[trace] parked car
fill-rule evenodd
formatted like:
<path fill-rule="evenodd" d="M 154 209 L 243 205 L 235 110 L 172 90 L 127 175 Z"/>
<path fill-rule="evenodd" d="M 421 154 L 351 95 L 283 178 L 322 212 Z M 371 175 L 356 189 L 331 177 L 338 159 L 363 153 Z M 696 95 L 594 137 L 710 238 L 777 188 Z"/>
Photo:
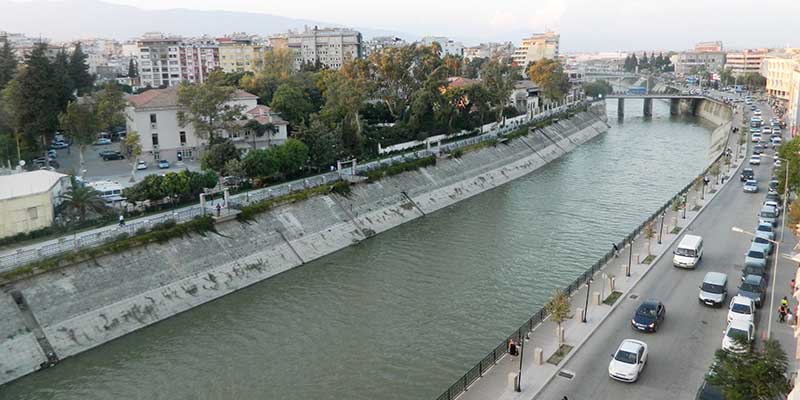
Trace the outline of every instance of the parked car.
<path fill-rule="evenodd" d="M 760 165 L 761 159 L 762 158 L 758 155 L 752 155 L 749 160 L 749 164 L 752 165 Z"/>
<path fill-rule="evenodd" d="M 163 160 L 163 159 L 158 161 L 158 168 L 161 169 L 168 169 L 170 166 L 169 162 L 167 160 Z"/>
<path fill-rule="evenodd" d="M 740 180 L 741 182 L 745 182 L 748 180 L 755 180 L 754 170 L 751 168 L 744 168 L 741 173 Z"/>
<path fill-rule="evenodd" d="M 119 160 L 124 159 L 124 158 L 123 154 L 117 151 L 103 151 L 99 153 L 100 157 L 105 161 L 114 160 Z"/>
<path fill-rule="evenodd" d="M 758 185 L 756 180 L 749 180 L 744 183 L 743 187 L 743 191 L 749 193 L 754 193 L 758 192 Z"/>
<path fill-rule="evenodd" d="M 60 168 L 60 164 L 55 160 L 49 157 L 39 157 L 32 160 L 33 164 L 34 165 L 42 169 L 49 169 L 51 170 L 56 168 Z"/>
<path fill-rule="evenodd" d="M 722 349 L 735 353 L 743 353 L 749 351 L 755 334 L 755 327 L 753 323 L 745 320 L 740 320 L 734 319 L 729 323 L 722 341 Z M 747 345 L 743 347 L 735 342 L 737 337 L 741 337 L 746 341 Z"/>
<path fill-rule="evenodd" d="M 110 139 L 106 138 L 98 138 L 96 142 L 95 141 L 95 145 L 109 145 L 112 143 Z"/>
<path fill-rule="evenodd" d="M 756 308 L 753 299 L 748 297 L 737 295 L 732 298 L 729 307 L 729 311 L 727 317 L 727 321 L 729 324 L 732 320 L 737 319 L 745 320 L 751 323 L 755 323 L 755 318 Z"/>
<path fill-rule="evenodd" d="M 779 137 L 772 137 L 771 140 L 772 146 L 773 148 L 778 147 L 782 144 L 782 139 Z M 780 161 L 779 159 L 778 161 Z"/>
<path fill-rule="evenodd" d="M 775 239 L 775 234 L 774 229 L 772 225 L 768 223 L 760 223 L 757 227 L 755 231 L 756 235 L 762 236 L 768 239 L 773 240 Z"/>
<path fill-rule="evenodd" d="M 760 277 L 766 281 L 767 279 L 767 271 L 766 264 L 762 265 L 754 264 L 748 264 L 743 267 L 742 276 L 741 278 L 743 282 L 747 276 L 751 275 Z"/>
<path fill-rule="evenodd" d="M 51 149 L 55 150 L 60 149 L 64 149 L 69 147 L 69 144 L 65 142 L 61 141 L 55 141 L 48 147 Z"/>
<path fill-rule="evenodd" d="M 635 382 L 639 377 L 646 363 L 648 355 L 647 344 L 641 341 L 632 339 L 623 340 L 618 349 L 612 356 L 608 369 L 609 376 L 614 379 L 626 382 Z"/>
<path fill-rule="evenodd" d="M 767 255 L 771 254 L 773 249 L 772 242 L 761 236 L 757 236 L 752 239 L 751 248 L 761 248 Z"/>
<path fill-rule="evenodd" d="M 141 160 L 139 161 L 138 162 L 136 168 L 138 170 L 144 170 L 148 168 L 148 166 L 146 162 Z"/>
<path fill-rule="evenodd" d="M 765 199 L 765 201 L 771 201 L 780 204 L 781 202 L 780 194 L 776 193 L 768 193 Z"/>
<path fill-rule="evenodd" d="M 757 308 L 761 308 L 765 300 L 766 288 L 766 282 L 761 276 L 749 275 L 745 279 L 740 286 L 738 294 L 753 299 Z"/>
<path fill-rule="evenodd" d="M 47 155 L 50 159 L 54 159 L 57 158 L 57 152 L 54 150 L 52 149 L 47 151 Z"/>
<path fill-rule="evenodd" d="M 659 328 L 665 317 L 666 311 L 665 307 L 662 302 L 655 299 L 647 299 L 639 305 L 634 314 L 631 324 L 633 328 L 647 332 L 656 332 Z"/>
<path fill-rule="evenodd" d="M 745 254 L 745 258 L 744 263 L 745 267 L 751 265 L 766 268 L 767 254 L 761 246 L 753 246 L 751 245 L 750 249 Z"/>
<path fill-rule="evenodd" d="M 764 206 L 769 206 L 774 208 L 778 216 L 779 216 L 782 210 L 781 209 L 780 203 L 771 200 L 767 200 L 764 202 Z"/>

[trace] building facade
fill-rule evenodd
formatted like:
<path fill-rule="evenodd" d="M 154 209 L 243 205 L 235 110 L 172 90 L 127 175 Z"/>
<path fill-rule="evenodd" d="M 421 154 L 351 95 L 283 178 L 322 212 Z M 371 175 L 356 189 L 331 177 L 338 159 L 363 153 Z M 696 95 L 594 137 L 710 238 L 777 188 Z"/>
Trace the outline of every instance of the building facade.
<path fill-rule="evenodd" d="M 420 43 L 426 46 L 432 46 L 434 43 L 438 43 L 441 48 L 441 53 L 440 55 L 442 58 L 448 55 L 456 57 L 463 58 L 464 54 L 464 47 L 461 42 L 457 42 L 453 40 L 446 37 L 438 36 L 427 36 L 422 39 Z"/>
<path fill-rule="evenodd" d="M 136 42 L 136 58 L 139 77 L 141 87 L 163 87 L 174 86 L 183 81 L 194 83 L 203 83 L 210 72 L 219 67 L 219 49 L 214 39 L 202 38 L 187 40 L 176 37 L 167 37 L 158 33 L 149 33 Z"/>
<path fill-rule="evenodd" d="M 675 59 L 672 60 L 675 67 L 675 73 L 679 75 L 688 75 L 693 74 L 696 70 L 704 68 L 708 71 L 719 71 L 726 65 L 726 54 L 723 52 L 710 52 L 712 51 L 694 52 L 684 52 L 677 54 Z"/>
<path fill-rule="evenodd" d="M 513 52 L 512 60 L 515 65 L 525 67 L 531 63 L 544 58 L 551 59 L 555 59 L 559 57 L 559 47 L 560 35 L 550 31 L 540 34 L 533 34 L 531 37 L 523 39 L 521 45 Z"/>
<path fill-rule="evenodd" d="M 766 78 L 766 89 L 768 94 L 777 99 L 788 102 L 791 90 L 792 78 L 794 67 L 800 63 L 800 54 L 795 54 L 784 52 L 769 55 L 762 60 L 760 73 Z"/>
<path fill-rule="evenodd" d="M 327 28 L 319 29 L 316 25 L 313 29 L 306 27 L 305 32 L 296 32 L 290 31 L 288 35 L 287 47 L 294 52 L 295 60 L 295 68 L 299 69 L 303 64 L 315 64 L 320 63 L 324 66 L 331 69 L 339 69 L 346 62 L 362 57 L 362 37 L 359 32 L 347 29 Z"/>
<path fill-rule="evenodd" d="M 694 52 L 723 52 L 723 43 L 720 41 L 708 41 L 706 42 L 698 42 L 694 48 Z"/>
<path fill-rule="evenodd" d="M 60 195 L 69 187 L 70 181 L 67 175 L 45 170 L 31 171 L 16 174 L 0 176 L 0 230 L 0 238 L 33 231 L 51 226 L 55 218 L 55 208 L 60 202 Z"/>
<path fill-rule="evenodd" d="M 387 48 L 394 48 L 407 46 L 407 42 L 401 38 L 390 36 L 382 36 L 380 37 L 375 37 L 370 40 L 363 42 L 363 51 L 364 57 L 369 57 L 371 54 L 378 53 Z"/>
<path fill-rule="evenodd" d="M 260 68 L 263 63 L 264 54 L 268 50 L 268 46 L 259 43 L 255 43 L 251 38 L 233 37 L 225 37 L 217 39 L 219 50 L 219 65 L 222 70 L 227 73 L 240 72 L 254 72 Z"/>
<path fill-rule="evenodd" d="M 761 63 L 768 54 L 768 49 L 754 49 L 735 52 L 727 52 L 726 59 L 725 68 L 730 69 L 734 74 L 755 73 L 759 73 L 761 70 Z"/>
<path fill-rule="evenodd" d="M 182 126 L 179 121 L 178 113 L 182 111 L 178 103 L 177 87 L 170 87 L 163 89 L 151 89 L 139 94 L 126 97 L 128 104 L 125 109 L 127 132 L 139 132 L 142 151 L 141 159 L 152 163 L 162 159 L 172 162 L 199 158 L 208 142 L 208 138 L 199 136 L 190 122 Z M 221 136 L 230 138 L 240 148 L 262 148 L 272 145 L 283 143 L 286 139 L 288 124 L 275 113 L 257 104 L 257 96 L 238 90 L 224 106 L 239 107 L 242 111 L 242 117 L 232 126 L 237 126 L 241 129 L 232 129 L 221 132 Z M 244 127 L 252 119 L 262 125 L 272 124 L 274 131 L 260 136 Z"/>

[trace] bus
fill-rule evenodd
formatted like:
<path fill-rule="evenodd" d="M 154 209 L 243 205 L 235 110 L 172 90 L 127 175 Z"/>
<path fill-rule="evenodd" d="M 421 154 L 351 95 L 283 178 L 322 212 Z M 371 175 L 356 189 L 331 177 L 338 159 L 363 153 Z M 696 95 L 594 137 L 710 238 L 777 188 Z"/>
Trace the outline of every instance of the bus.
<path fill-rule="evenodd" d="M 646 94 L 646 90 L 647 91 L 645 87 L 637 86 L 636 87 L 632 87 L 628 88 L 627 93 L 629 94 L 638 95 L 642 95 Z"/>

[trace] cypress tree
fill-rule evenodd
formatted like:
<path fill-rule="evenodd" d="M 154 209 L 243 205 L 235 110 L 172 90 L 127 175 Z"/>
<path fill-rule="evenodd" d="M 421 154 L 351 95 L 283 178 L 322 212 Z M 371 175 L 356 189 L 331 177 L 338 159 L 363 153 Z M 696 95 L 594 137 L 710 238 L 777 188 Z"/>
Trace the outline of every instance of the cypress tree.
<path fill-rule="evenodd" d="M 5 41 L 3 46 L 0 50 L 0 91 L 6 86 L 8 82 L 12 80 L 16 74 L 17 66 L 17 60 L 9 42 Z"/>
<path fill-rule="evenodd" d="M 73 93 L 76 89 L 70 73 L 70 61 L 66 52 L 62 49 L 57 55 L 52 64 L 53 70 L 53 82 L 56 98 L 56 102 L 59 112 L 64 111 L 67 105 L 73 98 Z"/>
<path fill-rule="evenodd" d="M 86 63 L 87 55 L 82 50 L 80 43 L 79 42 L 75 44 L 74 50 L 69 60 L 69 73 L 74 86 L 78 91 L 79 96 L 88 92 L 92 89 L 94 82 L 94 78 L 88 71 L 88 64 Z"/>
<path fill-rule="evenodd" d="M 136 67 L 136 65 L 133 58 L 131 58 L 129 62 L 128 71 L 128 77 L 130 78 L 134 78 L 138 77 L 138 71 Z"/>
<path fill-rule="evenodd" d="M 16 96 L 10 99 L 13 103 L 13 109 L 18 113 L 15 117 L 19 131 L 23 134 L 29 148 L 44 150 L 45 143 L 53 136 L 58 124 L 57 117 L 60 111 L 59 102 L 60 95 L 53 78 L 55 70 L 46 55 L 47 43 L 39 43 L 33 49 L 26 63 L 26 67 L 22 71 L 17 78 L 19 82 L 19 89 Z"/>

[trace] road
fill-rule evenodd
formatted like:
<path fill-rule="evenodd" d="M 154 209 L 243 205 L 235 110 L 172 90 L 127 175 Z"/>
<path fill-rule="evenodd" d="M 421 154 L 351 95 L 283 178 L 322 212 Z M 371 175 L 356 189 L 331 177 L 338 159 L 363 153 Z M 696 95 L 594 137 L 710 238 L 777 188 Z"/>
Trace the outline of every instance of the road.
<path fill-rule="evenodd" d="M 764 199 L 772 169 L 772 153 L 771 149 L 760 166 L 754 167 L 760 190 L 757 194 L 744 193 L 738 181 L 725 186 L 717 199 L 711 203 L 687 230 L 691 234 L 703 236 L 705 249 L 702 261 L 695 270 L 683 270 L 672 267 L 670 256 L 663 257 L 633 291 L 638 298 L 626 297 L 620 305 L 585 343 L 563 368 L 576 374 L 571 380 L 556 376 L 538 395 L 539 399 L 561 399 L 566 395 L 571 400 L 596 399 L 658 399 L 693 398 L 711 364 L 714 353 L 720 347 L 726 323 L 727 306 L 717 310 L 698 303 L 698 288 L 705 274 L 711 270 L 728 274 L 728 299 L 737 293 L 745 253 L 750 244 L 750 237 L 730 230 L 735 226 L 751 231 L 757 223 L 757 214 Z M 610 357 L 622 340 L 627 338 L 641 339 L 648 344 L 650 353 L 646 367 L 638 382 L 629 385 L 608 378 L 607 368 Z M 630 328 L 630 321 L 636 308 L 644 298 L 658 298 L 665 304 L 667 311 L 665 322 L 656 334 L 645 334 Z M 786 260 L 780 260 L 777 279 L 776 306 L 781 297 L 789 294 L 788 283 L 795 273 L 794 265 Z M 772 323 L 773 336 L 780 339 L 791 360 L 795 352 L 790 327 L 784 324 Z M 758 331 L 765 330 L 769 304 L 769 294 L 767 304 L 760 311 Z M 781 252 L 788 252 L 794 243 L 793 236 L 787 231 Z M 766 122 L 771 115 L 765 104 L 760 104 Z"/>

